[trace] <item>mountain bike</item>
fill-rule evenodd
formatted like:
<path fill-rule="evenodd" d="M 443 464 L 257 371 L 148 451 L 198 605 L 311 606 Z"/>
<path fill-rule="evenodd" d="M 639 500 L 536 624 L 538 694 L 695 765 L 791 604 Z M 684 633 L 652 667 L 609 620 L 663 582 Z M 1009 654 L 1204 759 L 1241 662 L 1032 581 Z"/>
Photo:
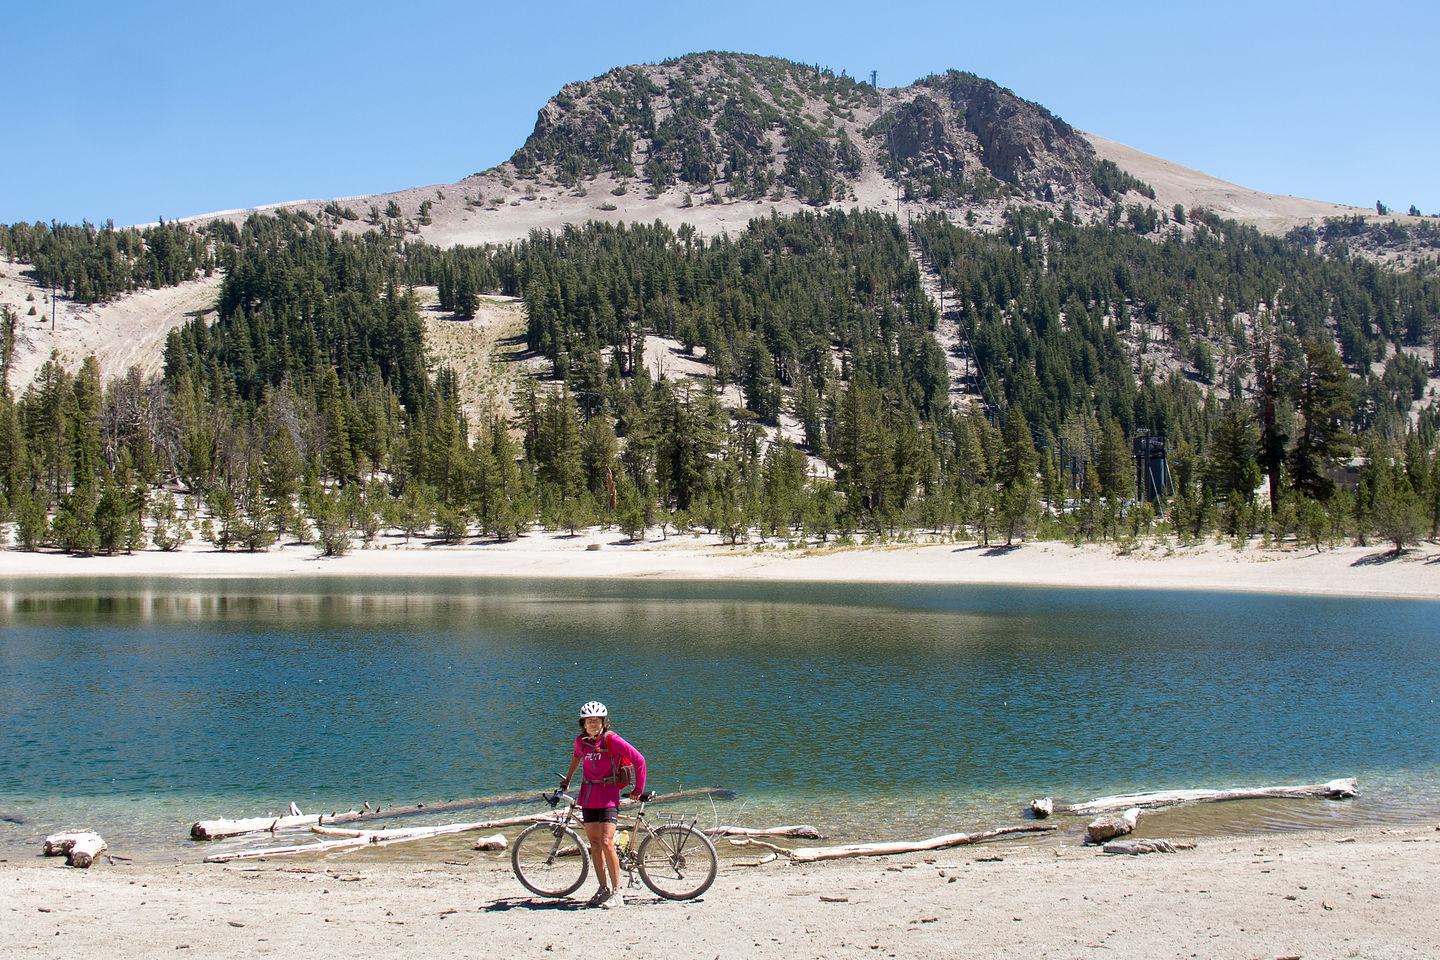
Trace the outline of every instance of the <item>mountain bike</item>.
<path fill-rule="evenodd" d="M 645 804 L 655 798 L 654 790 L 641 795 L 636 813 L 619 818 L 629 829 L 616 834 L 616 850 L 629 887 L 636 887 L 636 873 L 648 888 L 664 899 L 679 900 L 693 899 L 704 893 L 715 880 L 719 861 L 713 842 L 695 826 L 697 817 L 682 815 L 662 815 L 655 824 L 645 815 Z M 521 832 L 511 848 L 512 870 L 525 888 L 540 896 L 556 898 L 568 896 L 584 884 L 590 869 L 589 843 L 583 833 L 582 820 L 576 799 L 558 789 L 541 797 L 554 809 L 564 802 L 567 808 L 554 819 L 537 822 Z"/>

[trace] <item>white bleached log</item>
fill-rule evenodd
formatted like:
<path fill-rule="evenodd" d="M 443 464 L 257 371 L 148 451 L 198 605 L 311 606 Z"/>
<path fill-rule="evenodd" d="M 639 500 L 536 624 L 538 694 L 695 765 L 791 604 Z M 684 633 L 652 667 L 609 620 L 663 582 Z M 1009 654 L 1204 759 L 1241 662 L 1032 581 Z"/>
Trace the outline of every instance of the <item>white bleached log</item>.
<path fill-rule="evenodd" d="M 712 836 L 736 837 L 775 836 L 802 839 L 824 839 L 823 835 L 811 824 L 778 826 L 769 828 L 746 828 L 728 825 L 705 829 L 703 832 Z"/>
<path fill-rule="evenodd" d="M 204 857 L 204 863 L 223 863 L 243 860 L 262 859 L 278 856 L 301 855 L 349 847 L 361 847 L 370 843 L 368 838 L 361 837 L 357 838 L 349 837 L 308 843 L 273 847 L 254 850 L 215 854 Z"/>
<path fill-rule="evenodd" d="M 68 865 L 80 868 L 88 868 L 93 862 L 94 858 L 107 849 L 107 844 L 100 835 L 92 831 L 77 831 L 47 836 L 44 841 L 43 850 L 45 856 L 66 856 Z"/>
<path fill-rule="evenodd" d="M 348 823 L 493 806 L 515 805 L 536 799 L 536 795 L 527 793 L 416 804 L 389 808 L 371 808 L 367 802 L 361 809 L 321 815 L 304 815 L 293 802 L 289 804 L 290 815 L 232 819 L 219 818 L 193 823 L 190 835 L 194 840 L 211 840 L 259 832 L 278 832 L 286 830 L 307 828 L 319 825 Z M 735 791 L 723 788 L 703 788 L 658 795 L 651 802 L 656 803 L 701 797 L 731 798 Z M 621 808 L 632 806 L 634 801 L 622 797 Z"/>
<path fill-rule="evenodd" d="M 379 830 L 366 830 L 316 825 L 310 831 L 320 835 L 341 838 L 367 838 L 372 842 L 416 839 L 451 834 L 519 825 L 555 819 L 555 814 L 544 813 L 470 823 L 448 824 L 409 828 L 395 828 Z"/>
<path fill-rule="evenodd" d="M 1175 853 L 1179 851 L 1195 849 L 1196 844 L 1192 842 L 1182 842 L 1159 839 L 1132 841 L 1119 841 L 1107 843 L 1103 846 L 1103 851 L 1108 854 L 1121 855 L 1138 855 L 1152 853 Z"/>
<path fill-rule="evenodd" d="M 1002 828 L 974 833 L 960 833 L 941 836 L 919 841 L 884 842 L 805 848 L 798 848 L 790 852 L 791 859 L 797 862 L 810 862 L 853 857 L 884 856 L 927 851 L 994 840 L 1011 839 L 1027 834 L 1046 832 L 1058 829 L 1053 825 L 1029 825 L 1016 827 Z"/>
<path fill-rule="evenodd" d="M 1098 844 L 1132 833 L 1137 824 L 1140 811 L 1139 807 L 1133 807 L 1121 815 L 1106 814 L 1097 818 L 1087 826 L 1088 842 Z"/>
<path fill-rule="evenodd" d="M 1163 791 L 1104 797 L 1063 807 L 1061 812 L 1077 815 L 1091 815 L 1125 810 L 1134 807 L 1145 809 L 1203 802 L 1214 802 L 1247 799 L 1296 798 L 1348 799 L 1359 795 L 1358 781 L 1354 778 L 1343 778 L 1329 781 L 1323 784 L 1211 790 L 1206 789 Z"/>
<path fill-rule="evenodd" d="M 286 830 L 306 828 L 325 823 L 349 822 L 365 815 L 359 811 L 352 810 L 347 812 L 325 815 L 290 814 L 286 816 L 233 819 L 222 818 L 197 822 L 192 825 L 190 836 L 196 840 L 212 840 L 259 832 L 277 832 Z"/>
<path fill-rule="evenodd" d="M 770 850 L 774 854 L 782 855 L 791 858 L 794 850 L 750 837 L 731 837 L 726 839 L 730 845 L 739 847 L 748 846 L 758 846 Z"/>
<path fill-rule="evenodd" d="M 311 828 L 312 832 L 332 839 L 312 843 L 294 844 L 208 856 L 204 862 L 223 862 L 284 856 L 303 855 L 331 850 L 404 842 L 552 819 L 554 815 L 546 814 L 471 823 L 448 824 L 422 827 L 363 830 L 317 825 Z M 476 849 L 504 849 L 506 842 L 502 834 L 477 841 Z M 500 845 L 481 847 L 480 843 L 494 844 L 498 840 Z"/>

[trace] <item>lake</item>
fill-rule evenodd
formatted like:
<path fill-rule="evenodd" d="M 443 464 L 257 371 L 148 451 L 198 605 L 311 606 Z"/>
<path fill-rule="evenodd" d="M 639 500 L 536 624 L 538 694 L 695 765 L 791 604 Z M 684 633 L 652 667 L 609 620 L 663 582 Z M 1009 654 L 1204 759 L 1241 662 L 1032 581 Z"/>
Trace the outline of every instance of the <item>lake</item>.
<path fill-rule="evenodd" d="M 737 791 L 734 800 L 690 804 L 705 820 L 761 826 L 806 821 L 841 839 L 916 837 L 1021 821 L 1019 810 L 1036 795 L 1078 800 L 1137 790 L 1309 783 L 1358 776 L 1364 796 L 1355 801 L 1272 801 L 1213 805 L 1154 815 L 1161 836 L 1417 821 L 1440 813 L 1440 602 L 1205 593 L 970 586 L 608 581 L 293 578 L 277 581 L 106 578 L 0 582 L 0 818 L 0 846 L 19 850 L 54 829 L 92 825 L 121 853 L 198 858 L 184 837 L 195 819 L 283 812 L 292 800 L 308 812 L 542 791 L 568 762 L 578 705 L 592 698 L 608 703 L 616 729 L 648 756 L 651 786 L 664 791 L 716 785 Z"/>

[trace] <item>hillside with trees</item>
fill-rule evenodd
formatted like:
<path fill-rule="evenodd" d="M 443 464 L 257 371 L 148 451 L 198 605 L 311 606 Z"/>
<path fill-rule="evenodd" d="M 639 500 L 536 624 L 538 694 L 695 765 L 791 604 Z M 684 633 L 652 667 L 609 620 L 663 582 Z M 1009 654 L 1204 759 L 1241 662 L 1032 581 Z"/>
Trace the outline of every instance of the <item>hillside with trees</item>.
<path fill-rule="evenodd" d="M 197 536 L 222 549 L 265 549 L 284 538 L 340 553 L 389 531 L 450 542 L 606 524 L 631 534 L 701 528 L 728 539 L 820 542 L 917 538 L 1126 540 L 1141 536 L 1314 544 L 1380 538 L 1398 546 L 1440 533 L 1440 465 L 1432 375 L 1440 361 L 1440 280 L 1424 252 L 1432 230 L 1339 219 L 1277 237 L 1202 209 L 1156 208 L 1150 186 L 1104 159 L 1062 120 L 983 79 L 954 71 L 888 90 L 786 60 L 706 53 L 568 86 L 553 100 L 507 168 L 521 177 L 558 177 L 576 188 L 599 174 L 720 199 L 789 197 L 811 207 L 706 235 L 689 223 L 578 221 L 501 244 L 434 246 L 418 227 L 438 206 L 371 205 L 369 218 L 337 204 L 196 224 L 127 229 L 19 224 L 0 228 L 0 249 L 42 285 L 86 304 L 219 274 L 213 311 L 188 312 L 166 341 L 161 376 L 105 376 L 93 357 L 70 370 L 54 358 L 17 391 L 7 377 L 21 319 L 7 306 L 0 418 L 0 520 L 16 546 L 84 553 L 173 548 Z M 520 298 L 526 322 L 503 362 L 532 371 L 505 402 L 468 414 L 457 375 L 428 348 L 422 309 L 467 323 L 487 295 Z M 887 177 L 906 214 L 841 205 L 860 177 Z M 670 377 L 645 362 L 657 344 L 685 358 L 687 374 Z"/>

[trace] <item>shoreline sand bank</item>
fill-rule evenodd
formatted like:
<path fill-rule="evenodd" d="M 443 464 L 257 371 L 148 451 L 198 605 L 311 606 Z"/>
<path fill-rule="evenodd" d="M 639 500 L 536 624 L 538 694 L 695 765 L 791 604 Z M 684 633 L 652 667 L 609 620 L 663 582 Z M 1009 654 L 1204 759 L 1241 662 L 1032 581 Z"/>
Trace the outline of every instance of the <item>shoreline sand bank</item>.
<path fill-rule="evenodd" d="M 535 532 L 512 543 L 468 543 L 449 547 L 385 536 L 340 557 L 324 558 L 313 545 L 287 545 L 264 552 L 220 551 L 194 542 L 172 553 L 150 550 L 131 555 L 76 557 L 50 552 L 0 551 L 0 578 L 20 581 L 74 577 L 285 578 L 299 576 L 636 579 L 981 584 L 1140 589 L 1180 589 L 1396 598 L 1440 599 L 1440 546 L 1428 542 L 1397 556 L 1384 545 L 1336 547 L 1322 551 L 1252 547 L 1242 550 L 1214 542 L 1184 547 L 1145 541 L 1125 551 L 1112 544 L 1071 545 L 1059 542 L 1029 542 L 1010 547 L 955 543 L 789 548 L 779 542 L 725 546 L 712 537 L 675 536 L 632 544 L 613 531 L 591 531 L 576 536 Z"/>
<path fill-rule="evenodd" d="M 343 858 L 269 861 L 243 865 L 101 863 L 85 872 L 40 859 L 0 863 L 0 942 L 5 956 L 64 957 L 97 954 L 126 957 L 301 955 L 320 959 L 370 956 L 479 958 L 551 955 L 561 959 L 593 956 L 598 944 L 633 957 L 910 957 L 1321 958 L 1430 956 L 1440 934 L 1433 893 L 1440 885 L 1440 833 L 1430 823 L 1350 832 L 1207 838 L 1192 851 L 1125 858 L 1074 845 L 999 843 L 914 855 L 802 865 L 777 862 L 748 868 L 726 858 L 715 885 L 697 902 L 661 902 L 643 888 L 617 910 L 583 909 L 578 902 L 531 899 L 513 878 L 502 856 L 472 853 L 460 842 L 428 864 L 347 861 Z"/>

